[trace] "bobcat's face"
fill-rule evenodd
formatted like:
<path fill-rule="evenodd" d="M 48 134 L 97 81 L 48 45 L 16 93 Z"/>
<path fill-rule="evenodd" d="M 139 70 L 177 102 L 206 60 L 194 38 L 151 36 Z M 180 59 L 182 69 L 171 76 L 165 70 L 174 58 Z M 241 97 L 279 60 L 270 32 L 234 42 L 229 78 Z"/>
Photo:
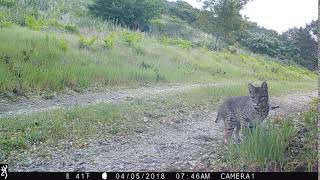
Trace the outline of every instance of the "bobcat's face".
<path fill-rule="evenodd" d="M 268 103 L 269 102 L 268 97 L 268 87 L 266 82 L 263 82 L 261 86 L 262 87 L 256 87 L 249 83 L 249 93 L 250 99 L 251 99 L 254 106 L 256 108 L 260 110 L 265 110 L 263 109 L 269 108 Z"/>

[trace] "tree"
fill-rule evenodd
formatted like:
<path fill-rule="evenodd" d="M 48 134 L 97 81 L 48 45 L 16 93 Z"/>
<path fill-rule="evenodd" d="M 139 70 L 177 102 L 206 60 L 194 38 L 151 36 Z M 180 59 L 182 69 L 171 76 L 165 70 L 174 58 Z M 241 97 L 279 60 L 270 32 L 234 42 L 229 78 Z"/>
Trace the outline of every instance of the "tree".
<path fill-rule="evenodd" d="M 207 10 L 212 13 L 210 19 L 214 19 L 214 30 L 216 34 L 216 36 L 221 37 L 229 44 L 234 44 L 236 40 L 239 35 L 240 34 L 244 32 L 246 25 L 245 21 L 242 17 L 240 13 L 240 10 L 242 10 L 249 0 L 203 0 L 204 4 L 204 9 Z"/>
<path fill-rule="evenodd" d="M 132 29 L 146 30 L 148 21 L 159 16 L 162 8 L 160 1 L 156 0 L 96 0 L 93 4 L 89 6 L 89 10 L 95 15 L 107 20 L 114 20 L 121 24 L 121 25 L 126 26 Z"/>
<path fill-rule="evenodd" d="M 282 39 L 287 43 L 293 45 L 296 50 L 295 56 L 293 58 L 295 61 L 301 65 L 306 67 L 311 70 L 315 70 L 317 67 L 317 61 L 318 45 L 318 41 L 316 36 L 318 29 L 316 21 L 312 21 L 309 25 L 308 23 L 305 28 L 299 27 L 301 28 L 294 28 L 290 29 L 282 34 Z"/>
<path fill-rule="evenodd" d="M 172 16 L 175 16 L 189 23 L 190 24 L 194 23 L 197 19 L 197 16 L 198 10 L 188 3 L 184 1 L 179 0 L 175 2 L 173 2 L 165 1 L 164 3 L 166 7 L 166 14 L 168 14 Z"/>

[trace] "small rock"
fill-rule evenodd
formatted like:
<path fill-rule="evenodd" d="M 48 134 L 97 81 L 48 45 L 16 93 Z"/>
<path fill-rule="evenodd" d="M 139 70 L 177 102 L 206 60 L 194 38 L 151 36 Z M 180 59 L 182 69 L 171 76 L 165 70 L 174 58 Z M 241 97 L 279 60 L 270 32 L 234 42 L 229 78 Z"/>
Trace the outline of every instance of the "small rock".
<path fill-rule="evenodd" d="M 144 117 L 144 122 L 148 122 L 150 120 L 146 117 Z"/>
<path fill-rule="evenodd" d="M 188 161 L 187 164 L 193 167 L 197 164 L 196 163 L 195 161 Z"/>

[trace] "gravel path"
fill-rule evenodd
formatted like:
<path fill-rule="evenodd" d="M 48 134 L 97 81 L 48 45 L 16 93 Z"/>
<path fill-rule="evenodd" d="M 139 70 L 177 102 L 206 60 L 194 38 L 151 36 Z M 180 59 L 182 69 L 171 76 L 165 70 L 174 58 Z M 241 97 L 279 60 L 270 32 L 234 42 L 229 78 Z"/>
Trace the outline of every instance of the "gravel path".
<path fill-rule="evenodd" d="M 0 98 L 0 117 L 6 116 L 10 116 L 22 114 L 28 114 L 36 112 L 46 111 L 55 109 L 60 108 L 80 106 L 85 106 L 89 105 L 103 102 L 107 103 L 118 102 L 123 100 L 135 98 L 150 97 L 158 95 L 162 95 L 170 93 L 172 94 L 181 92 L 196 88 L 208 86 L 218 86 L 222 84 L 218 83 L 216 84 L 193 84 L 173 85 L 159 86 L 147 87 L 143 87 L 132 89 L 106 90 L 95 92 L 88 91 L 83 93 L 76 94 L 74 93 L 56 96 L 51 99 L 46 99 L 38 97 L 32 100 L 29 100 L 25 98 L 17 102 L 11 102 Z"/>
<path fill-rule="evenodd" d="M 164 117 L 169 118 L 167 122 L 158 127 L 150 127 L 144 132 L 136 133 L 129 137 L 125 136 L 117 136 L 107 139 L 98 139 L 92 140 L 82 148 L 67 147 L 64 149 L 51 151 L 51 156 L 45 157 L 35 154 L 31 157 L 29 157 L 26 163 L 17 164 L 10 169 L 17 171 L 177 171 L 181 170 L 186 171 L 198 170 L 204 157 L 209 155 L 214 157 L 217 146 L 222 142 L 222 123 L 216 125 L 213 121 L 217 113 L 205 110 L 189 112 L 183 115 L 177 115 L 173 117 Z M 271 105 L 276 104 L 281 107 L 270 111 L 270 116 L 285 115 L 289 115 L 303 111 L 308 107 L 308 102 L 318 96 L 316 91 L 311 93 L 297 93 L 271 98 Z"/>

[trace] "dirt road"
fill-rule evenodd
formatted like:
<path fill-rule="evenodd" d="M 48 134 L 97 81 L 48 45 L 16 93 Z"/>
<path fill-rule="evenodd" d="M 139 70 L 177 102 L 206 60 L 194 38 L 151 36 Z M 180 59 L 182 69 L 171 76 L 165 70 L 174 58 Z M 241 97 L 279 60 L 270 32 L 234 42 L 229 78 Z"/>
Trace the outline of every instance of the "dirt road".
<path fill-rule="evenodd" d="M 222 141 L 222 124 L 215 124 L 213 121 L 217 113 L 204 110 L 200 111 L 187 112 L 183 115 L 170 116 L 164 118 L 169 118 L 168 122 L 158 127 L 150 127 L 146 130 L 135 134 L 129 137 L 125 136 L 114 136 L 111 138 L 99 138 L 92 140 L 83 148 L 75 148 L 71 146 L 67 146 L 63 149 L 55 150 L 50 151 L 45 157 L 35 154 L 23 161 L 16 164 L 11 170 L 18 171 L 179 171 L 177 170 L 191 171 L 197 169 L 201 160 L 207 155 L 214 156 L 217 147 Z M 271 98 L 271 104 L 277 104 L 281 107 L 270 111 L 270 116 L 283 115 L 291 115 L 305 110 L 308 106 L 308 102 L 317 96 L 317 92 L 312 92 L 308 93 L 298 93 L 285 95 Z"/>
<path fill-rule="evenodd" d="M 24 98 L 17 102 L 11 102 L 4 99 L 0 99 L 0 117 L 34 113 L 35 112 L 47 111 L 59 108 L 71 108 L 77 106 L 85 106 L 102 102 L 106 103 L 110 103 L 119 102 L 123 100 L 137 98 L 150 97 L 158 95 L 162 95 L 171 94 L 182 92 L 192 89 L 202 87 L 224 85 L 221 83 L 217 83 L 215 84 L 200 84 L 166 85 L 147 87 L 142 87 L 131 89 L 119 89 L 95 91 L 89 91 L 81 93 L 75 93 L 67 94 L 56 96 L 51 99 L 46 99 L 39 97 L 31 100 Z"/>

